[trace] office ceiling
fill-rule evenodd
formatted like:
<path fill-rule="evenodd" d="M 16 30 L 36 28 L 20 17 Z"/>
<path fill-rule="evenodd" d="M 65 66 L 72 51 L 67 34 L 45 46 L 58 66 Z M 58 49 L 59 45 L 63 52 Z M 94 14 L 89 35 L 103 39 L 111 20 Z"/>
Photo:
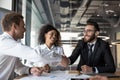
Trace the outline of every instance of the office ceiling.
<path fill-rule="evenodd" d="M 41 0 L 41 1 L 43 5 L 47 16 L 48 16 L 49 22 L 50 22 L 54 25 L 60 30 L 62 31 L 66 31 L 79 32 L 83 30 L 81 29 L 84 29 L 85 24 L 88 19 L 93 19 L 91 20 L 97 21 L 101 29 L 101 32 L 106 31 L 108 31 L 115 27 L 118 27 L 120 24 L 120 0 Z"/>

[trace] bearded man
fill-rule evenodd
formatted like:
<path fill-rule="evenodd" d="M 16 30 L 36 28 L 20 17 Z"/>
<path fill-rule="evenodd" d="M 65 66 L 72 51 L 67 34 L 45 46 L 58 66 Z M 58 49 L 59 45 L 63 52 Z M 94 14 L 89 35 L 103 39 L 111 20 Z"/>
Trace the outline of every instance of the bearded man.
<path fill-rule="evenodd" d="M 89 72 L 100 73 L 114 73 L 116 71 L 116 67 L 115 66 L 114 61 L 109 45 L 109 43 L 105 41 L 100 38 L 98 38 L 99 32 L 100 31 L 99 26 L 96 22 L 89 20 L 88 20 L 84 30 L 83 33 L 84 36 L 83 39 L 79 40 L 77 44 L 77 45 L 73 51 L 71 56 L 69 58 L 70 64 L 72 64 L 76 61 L 79 56 L 80 56 L 80 58 L 79 62 L 77 66 L 77 70 L 79 70 L 85 73 Z"/>

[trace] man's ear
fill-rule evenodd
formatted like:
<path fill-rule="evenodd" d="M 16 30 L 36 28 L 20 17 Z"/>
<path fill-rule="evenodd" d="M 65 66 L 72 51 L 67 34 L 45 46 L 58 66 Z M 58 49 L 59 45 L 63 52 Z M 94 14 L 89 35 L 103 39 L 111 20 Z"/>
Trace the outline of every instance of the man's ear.
<path fill-rule="evenodd" d="M 96 31 L 95 35 L 98 36 L 99 35 L 99 31 Z"/>
<path fill-rule="evenodd" d="M 17 25 L 14 23 L 12 23 L 12 28 L 15 29 L 16 29 Z"/>

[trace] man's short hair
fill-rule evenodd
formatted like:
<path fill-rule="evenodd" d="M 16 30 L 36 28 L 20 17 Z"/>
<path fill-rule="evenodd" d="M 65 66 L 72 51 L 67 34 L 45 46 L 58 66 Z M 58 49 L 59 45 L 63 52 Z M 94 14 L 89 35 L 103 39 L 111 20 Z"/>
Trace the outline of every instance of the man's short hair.
<path fill-rule="evenodd" d="M 90 20 L 88 20 L 86 25 L 93 25 L 96 31 L 100 31 L 99 24 L 98 26 L 97 22 Z"/>
<path fill-rule="evenodd" d="M 21 19 L 23 19 L 23 16 L 19 13 L 15 12 L 12 12 L 8 13 L 3 17 L 2 22 L 2 27 L 3 31 L 10 31 L 12 23 L 14 23 L 18 25 L 19 25 Z"/>

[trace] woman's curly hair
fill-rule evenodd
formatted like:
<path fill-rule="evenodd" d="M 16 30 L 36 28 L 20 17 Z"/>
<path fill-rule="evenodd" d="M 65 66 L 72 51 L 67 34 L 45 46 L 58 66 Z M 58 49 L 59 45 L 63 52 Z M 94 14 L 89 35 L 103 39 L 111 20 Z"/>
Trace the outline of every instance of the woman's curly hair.
<path fill-rule="evenodd" d="M 39 31 L 38 42 L 40 44 L 44 44 L 45 42 L 45 34 L 50 31 L 53 30 L 55 30 L 57 33 L 57 39 L 55 43 L 53 44 L 56 46 L 61 46 L 61 38 L 60 33 L 54 26 L 50 24 L 45 24 L 47 25 L 43 25 L 40 29 Z"/>

